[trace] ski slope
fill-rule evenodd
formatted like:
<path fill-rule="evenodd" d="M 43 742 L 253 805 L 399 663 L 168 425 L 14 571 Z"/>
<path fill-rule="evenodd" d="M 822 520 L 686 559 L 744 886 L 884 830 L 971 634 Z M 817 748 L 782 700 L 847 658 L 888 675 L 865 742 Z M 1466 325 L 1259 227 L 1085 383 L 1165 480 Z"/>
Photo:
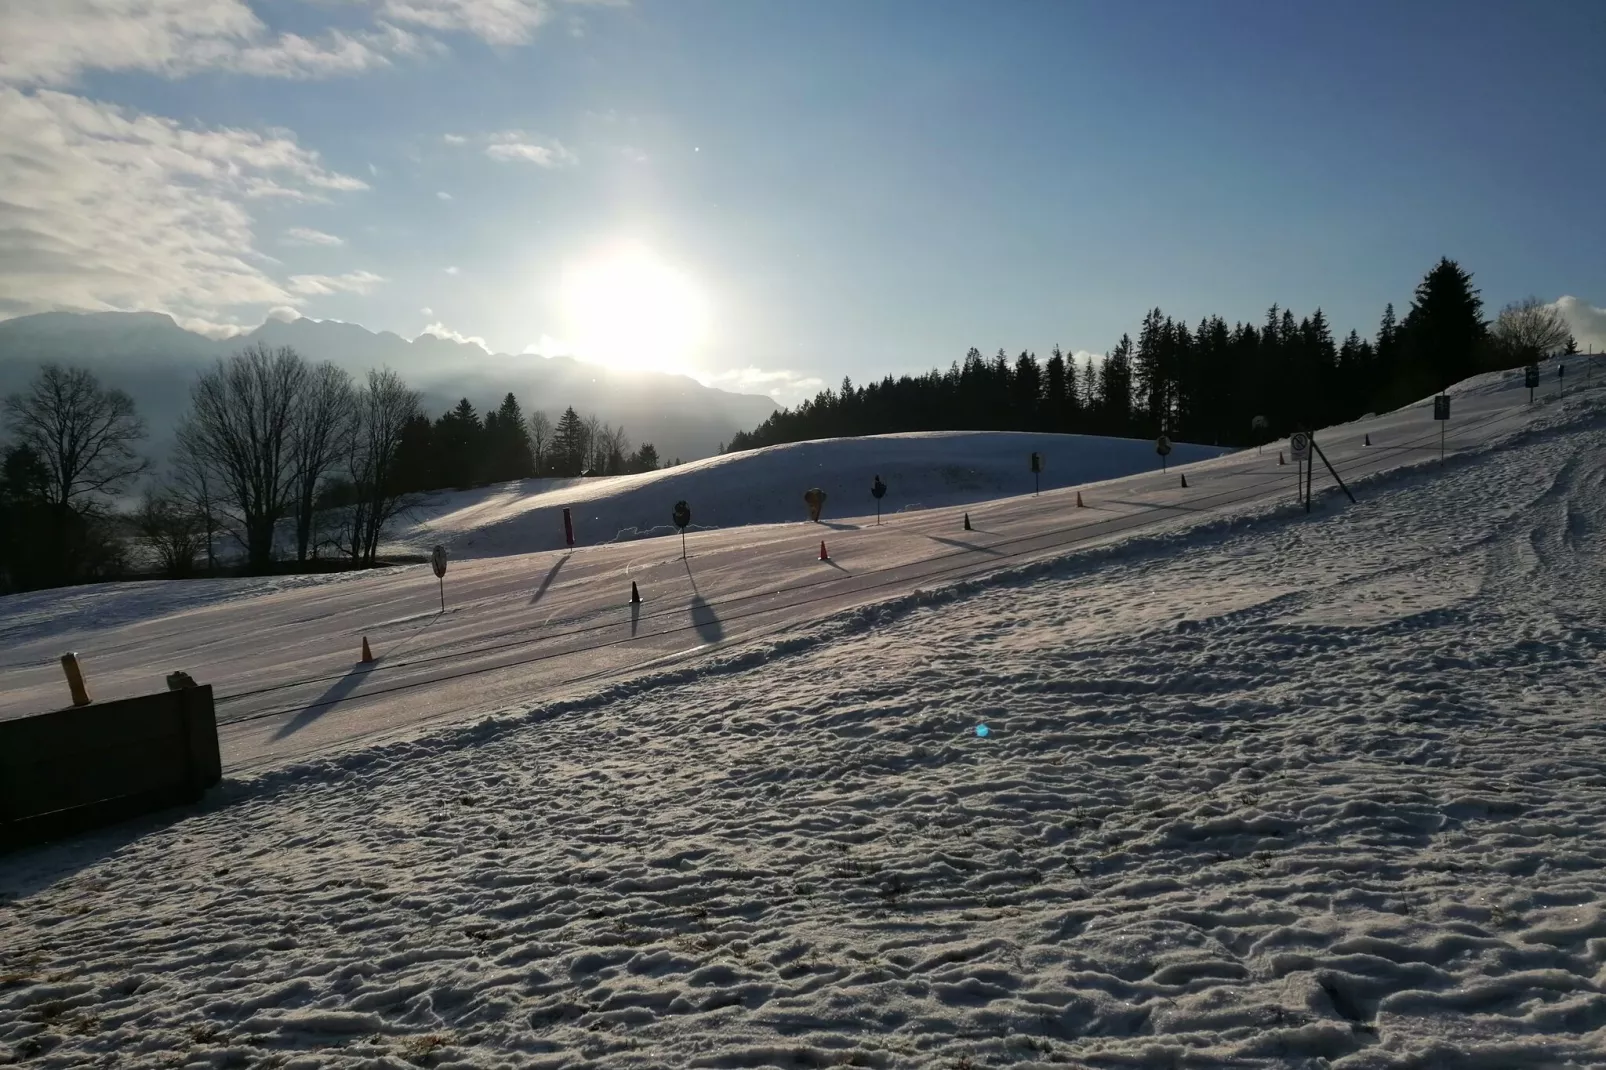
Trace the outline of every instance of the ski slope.
<path fill-rule="evenodd" d="M 581 696 L 649 669 L 691 665 L 746 641 L 782 641 L 796 629 L 850 609 L 913 596 L 919 591 L 1143 535 L 1146 540 L 1186 540 L 1201 522 L 1226 522 L 1292 502 L 1296 469 L 1278 465 L 1275 448 L 1220 456 L 1162 474 L 1157 471 L 956 508 L 928 508 L 883 519 L 861 516 L 807 522 L 724 528 L 691 534 L 683 562 L 678 538 L 619 542 L 544 553 L 474 558 L 453 564 L 447 579 L 447 612 L 440 613 L 436 582 L 426 565 L 316 578 L 116 585 L 3 599 L 0 717 L 59 706 L 65 696 L 57 659 L 65 648 L 79 652 L 97 698 L 112 698 L 161 688 L 165 674 L 179 668 L 216 689 L 225 770 L 242 771 L 367 743 L 429 723 Z M 1353 482 L 1438 459 L 1439 429 L 1421 405 L 1318 435 L 1333 463 Z M 1568 408 L 1559 402 L 1530 411 L 1519 378 L 1497 374 L 1462 384 L 1446 442 L 1457 451 L 1479 448 Z M 898 441 L 774 448 L 769 471 L 806 472 L 797 459 L 833 448 L 857 466 L 868 449 L 974 449 L 959 436 L 898 436 Z M 549 509 L 480 503 L 495 516 L 477 530 L 528 529 L 531 518 Z M 982 447 L 1022 468 L 1021 436 L 993 435 Z M 358 664 L 362 638 L 367 637 L 377 661 Z M 970 469 L 990 470 L 972 451 Z M 632 582 L 644 601 L 629 604 Z M 831 560 L 817 559 L 822 538 Z"/>
<path fill-rule="evenodd" d="M 826 530 L 840 567 L 811 560 L 813 525 L 695 535 L 689 573 L 667 545 L 635 544 L 464 565 L 459 615 L 534 619 L 561 603 L 566 619 L 490 653 L 482 631 L 419 633 L 413 650 L 456 649 L 475 675 L 448 682 L 425 662 L 379 668 L 288 738 L 348 723 L 314 747 L 282 752 L 234 733 L 229 783 L 211 805 L 0 860 L 0 1052 L 29 1066 L 460 1067 L 1564 1067 L 1606 1061 L 1606 733 L 1600 722 L 1606 622 L 1606 409 L 1593 391 L 1535 406 L 1495 378 L 1460 390 L 1445 464 L 1420 406 L 1317 436 L 1362 500 L 1323 496 L 1310 517 L 1292 507 L 1292 470 L 1251 452 L 1189 467 L 1189 490 L 1151 475 L 1101 485 L 1077 511 L 1072 490 L 973 508 L 974 533 L 942 513 Z M 230 618 L 250 605 L 264 650 L 347 606 L 348 583 L 284 590 L 195 610 L 222 646 L 252 645 Z M 321 635 L 402 618 L 433 588 L 406 569 L 380 584 L 395 603 Z M 633 640 L 628 606 L 586 591 L 648 578 Z M 525 561 L 530 583 L 511 600 L 495 571 Z M 659 653 L 655 664 L 610 665 L 637 642 Z M 366 690 L 385 679 L 419 684 L 386 697 Z M 575 653 L 500 665 L 573 642 Z M 273 733 L 304 715 L 254 721 Z"/>

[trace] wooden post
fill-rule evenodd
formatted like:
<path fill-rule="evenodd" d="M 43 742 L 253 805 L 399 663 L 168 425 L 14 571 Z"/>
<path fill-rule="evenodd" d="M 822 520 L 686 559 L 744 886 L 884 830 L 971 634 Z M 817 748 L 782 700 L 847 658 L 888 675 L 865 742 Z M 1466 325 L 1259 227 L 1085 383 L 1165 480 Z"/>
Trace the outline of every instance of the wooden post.
<path fill-rule="evenodd" d="M 77 707 L 91 704 L 91 699 L 88 694 L 83 675 L 76 653 L 70 652 L 61 656 L 61 662 L 72 697 L 72 704 Z"/>

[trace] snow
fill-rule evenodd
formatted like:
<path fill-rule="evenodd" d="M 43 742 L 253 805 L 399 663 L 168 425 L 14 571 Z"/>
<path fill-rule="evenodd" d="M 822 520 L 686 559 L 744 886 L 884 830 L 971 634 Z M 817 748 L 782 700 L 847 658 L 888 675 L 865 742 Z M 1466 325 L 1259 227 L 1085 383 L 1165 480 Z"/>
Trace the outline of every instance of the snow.
<path fill-rule="evenodd" d="M 306 714 L 305 708 L 225 727 L 230 779 L 210 804 L 0 860 L 0 1050 L 30 1066 L 883 1066 L 1007 1065 L 1349 1067 L 1598 1065 L 1606 1048 L 1606 742 L 1599 719 L 1606 620 L 1606 413 L 1590 390 L 1530 408 L 1497 376 L 1461 390 L 1445 465 L 1421 405 L 1317 435 L 1362 502 L 1325 493 L 1310 518 L 1291 505 L 1292 471 L 1251 450 L 1188 467 L 1190 491 L 1155 472 L 1103 484 L 1079 511 L 1069 490 L 972 506 L 973 534 L 940 508 L 824 532 L 847 575 L 807 555 L 821 529 L 797 524 L 696 534 L 686 566 L 667 542 L 465 562 L 446 587 L 458 606 L 412 642 L 487 671 L 455 681 L 422 664 L 396 670 L 418 687 L 364 700 L 362 683 L 285 738 L 350 724 L 291 751 L 259 744 Z M 279 654 L 298 619 L 309 667 L 334 636 L 426 613 L 434 579 L 403 568 L 374 580 L 282 590 L 102 630 L 101 666 L 147 642 L 167 653 L 256 640 L 224 668 L 232 687 Z M 500 665 L 487 637 L 553 615 L 586 632 L 540 664 Z M 617 587 L 641 576 L 649 608 L 633 621 Z"/>
<path fill-rule="evenodd" d="M 874 512 L 869 486 L 877 474 L 888 485 L 883 514 L 967 504 L 1030 491 L 1034 485 L 1027 461 L 1033 451 L 1044 456 L 1043 489 L 1073 487 L 1161 468 L 1152 442 L 1107 437 L 1009 432 L 930 432 L 807 441 L 712 457 L 645 474 L 587 479 L 538 479 L 428 496 L 393 534 L 392 546 L 420 553 L 443 542 L 455 558 L 486 557 L 564 548 L 562 509 L 569 506 L 579 541 L 590 543 L 673 533 L 668 517 L 675 501 L 689 502 L 696 530 L 793 521 L 804 518 L 803 492 L 817 486 L 828 494 L 823 519 Z M 1215 447 L 1178 443 L 1169 459 L 1173 465 L 1212 458 L 1228 451 Z"/>

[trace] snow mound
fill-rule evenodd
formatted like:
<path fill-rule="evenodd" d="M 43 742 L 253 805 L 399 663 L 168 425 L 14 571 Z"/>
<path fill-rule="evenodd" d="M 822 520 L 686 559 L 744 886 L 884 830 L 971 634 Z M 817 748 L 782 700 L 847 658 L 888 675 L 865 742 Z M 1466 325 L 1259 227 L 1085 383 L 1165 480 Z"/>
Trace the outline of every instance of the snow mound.
<path fill-rule="evenodd" d="M 578 542 L 585 544 L 673 534 L 668 515 L 676 500 L 690 503 L 696 528 L 720 528 L 804 520 L 803 491 L 816 486 L 828 493 L 823 519 L 874 515 L 876 503 L 868 493 L 873 476 L 880 475 L 889 488 L 880 508 L 884 514 L 962 504 L 1032 493 L 1031 452 L 1043 455 L 1042 490 L 1080 486 L 1160 468 L 1153 444 L 1145 440 L 1016 432 L 931 432 L 806 441 L 709 458 L 646 474 L 588 479 L 534 479 L 430 496 L 393 535 L 395 549 L 417 552 L 441 543 L 457 558 L 486 558 L 564 547 L 563 508 L 570 508 Z M 1176 443 L 1168 460 L 1173 466 L 1207 460 L 1230 451 L 1217 447 Z"/>

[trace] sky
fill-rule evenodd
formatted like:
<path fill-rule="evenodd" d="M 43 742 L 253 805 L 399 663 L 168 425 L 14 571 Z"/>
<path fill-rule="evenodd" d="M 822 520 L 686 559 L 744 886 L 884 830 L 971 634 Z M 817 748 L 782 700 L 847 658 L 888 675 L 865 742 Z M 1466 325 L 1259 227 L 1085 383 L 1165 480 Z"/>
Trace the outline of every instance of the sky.
<path fill-rule="evenodd" d="M 1193 322 L 1206 315 L 1257 321 L 1272 302 L 1371 334 L 1387 301 L 1404 311 L 1416 282 L 1443 255 L 1473 272 L 1489 310 L 1529 295 L 1560 303 L 1582 345 L 1606 349 L 1606 5 L 1566 2 L 957 2 L 946 0 L 8 0 L 0 5 L 0 317 L 54 309 L 152 309 L 217 335 L 296 315 L 356 322 L 374 330 L 478 339 L 491 350 L 687 372 L 711 384 L 795 401 L 825 385 L 947 365 L 971 348 L 1104 353 L 1153 306 Z"/>

